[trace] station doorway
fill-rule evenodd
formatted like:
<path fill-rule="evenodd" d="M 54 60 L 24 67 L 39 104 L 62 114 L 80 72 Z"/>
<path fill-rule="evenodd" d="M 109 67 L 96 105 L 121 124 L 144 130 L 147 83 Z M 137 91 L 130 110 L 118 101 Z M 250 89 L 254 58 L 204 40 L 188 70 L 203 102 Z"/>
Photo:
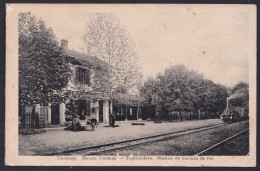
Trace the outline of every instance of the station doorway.
<path fill-rule="evenodd" d="M 51 107 L 51 124 L 54 125 L 55 124 L 59 124 L 60 115 L 59 110 L 59 104 L 52 104 Z"/>
<path fill-rule="evenodd" d="M 97 102 L 99 103 L 99 122 L 103 122 L 103 103 L 105 102 L 102 101 Z"/>

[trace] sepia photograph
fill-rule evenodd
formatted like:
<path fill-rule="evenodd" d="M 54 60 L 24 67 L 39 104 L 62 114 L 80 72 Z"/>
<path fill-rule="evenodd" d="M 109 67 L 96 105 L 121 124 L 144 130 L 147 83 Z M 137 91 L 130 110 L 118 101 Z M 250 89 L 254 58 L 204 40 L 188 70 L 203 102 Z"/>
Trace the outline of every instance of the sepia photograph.
<path fill-rule="evenodd" d="M 6 112 L 6 164 L 17 165 L 76 165 L 99 166 L 103 165 L 198 166 L 255 166 L 256 162 L 256 7 L 252 5 L 159 4 L 6 4 L 7 55 Z"/>

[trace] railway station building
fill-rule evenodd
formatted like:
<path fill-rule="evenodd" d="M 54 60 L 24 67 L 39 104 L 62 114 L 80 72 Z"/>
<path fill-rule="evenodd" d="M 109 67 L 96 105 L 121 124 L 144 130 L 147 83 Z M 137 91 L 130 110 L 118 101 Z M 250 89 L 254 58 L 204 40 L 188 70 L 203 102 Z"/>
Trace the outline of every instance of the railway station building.
<path fill-rule="evenodd" d="M 68 41 L 63 39 L 61 42 L 61 48 L 69 60 L 69 64 L 71 68 L 72 72 L 71 80 L 68 85 L 64 90 L 64 92 L 70 94 L 70 97 L 66 103 L 56 104 L 49 104 L 48 106 L 44 106 L 40 104 L 36 104 L 35 108 L 29 107 L 22 107 L 19 112 L 26 113 L 32 113 L 32 111 L 39 114 L 40 127 L 51 127 L 55 125 L 64 125 L 68 116 L 66 111 L 67 109 L 66 105 L 73 99 L 77 106 L 77 114 L 80 115 L 83 111 L 87 119 L 88 118 L 96 118 L 98 122 L 102 122 L 109 123 L 109 114 L 112 109 L 112 101 L 107 93 L 100 91 L 95 91 L 93 88 L 95 73 L 96 69 L 103 70 L 108 70 L 108 64 L 99 59 L 95 57 L 88 56 L 68 48 Z"/>
<path fill-rule="evenodd" d="M 32 113 L 38 113 L 40 127 L 52 127 L 64 125 L 71 117 L 71 113 L 68 113 L 68 106 L 72 99 L 77 107 L 76 114 L 80 116 L 84 111 L 85 119 L 96 118 L 98 122 L 109 124 L 110 118 L 110 113 L 114 112 L 116 115 L 116 121 L 122 121 L 154 118 L 155 114 L 154 106 L 143 103 L 140 96 L 120 93 L 110 95 L 102 91 L 98 91 L 93 88 L 96 84 L 94 80 L 96 76 L 96 70 L 102 70 L 108 72 L 109 65 L 96 57 L 91 57 L 68 48 L 68 41 L 63 39 L 61 42 L 61 49 L 65 54 L 69 62 L 72 73 L 71 79 L 63 92 L 69 94 L 68 100 L 64 103 L 49 103 L 48 105 L 38 104 L 34 107 L 20 107 L 19 116 L 23 113 L 22 116 Z M 32 116 L 26 116 L 26 122 L 30 122 Z"/>

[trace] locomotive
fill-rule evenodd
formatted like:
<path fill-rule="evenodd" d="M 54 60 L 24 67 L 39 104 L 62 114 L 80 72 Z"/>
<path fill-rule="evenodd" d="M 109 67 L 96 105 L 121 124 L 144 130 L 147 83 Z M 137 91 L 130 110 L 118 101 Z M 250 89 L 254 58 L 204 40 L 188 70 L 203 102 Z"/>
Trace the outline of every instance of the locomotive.
<path fill-rule="evenodd" d="M 220 119 L 227 123 L 231 123 L 240 121 L 245 120 L 249 119 L 248 118 L 248 108 L 246 107 L 240 106 L 242 107 L 235 107 L 229 108 L 228 102 L 229 100 L 229 98 L 227 98 L 227 107 L 224 111 L 220 116 Z"/>
<path fill-rule="evenodd" d="M 236 122 L 241 120 L 241 119 L 237 111 L 235 110 L 229 109 L 225 109 L 222 115 L 221 114 L 221 118 L 224 122 L 229 123 L 231 123 Z"/>

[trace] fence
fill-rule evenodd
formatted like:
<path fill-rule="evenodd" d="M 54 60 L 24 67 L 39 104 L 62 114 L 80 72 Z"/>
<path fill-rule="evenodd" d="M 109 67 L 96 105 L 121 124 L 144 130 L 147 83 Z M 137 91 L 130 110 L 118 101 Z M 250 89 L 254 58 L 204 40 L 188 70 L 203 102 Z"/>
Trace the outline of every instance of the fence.
<path fill-rule="evenodd" d="M 39 116 L 38 112 L 34 113 L 36 112 L 25 112 L 21 115 L 20 122 L 20 126 L 18 127 L 23 128 L 38 128 L 40 127 L 39 122 Z"/>

